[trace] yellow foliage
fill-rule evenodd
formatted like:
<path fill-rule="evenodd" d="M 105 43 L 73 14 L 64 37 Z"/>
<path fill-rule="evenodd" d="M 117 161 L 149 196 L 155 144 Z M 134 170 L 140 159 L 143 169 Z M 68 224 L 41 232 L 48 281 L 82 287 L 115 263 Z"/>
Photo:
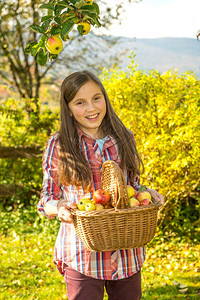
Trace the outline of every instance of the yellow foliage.
<path fill-rule="evenodd" d="M 141 179 L 142 183 L 157 190 L 165 196 L 168 204 L 166 209 L 169 212 L 173 211 L 180 203 L 185 201 L 190 198 L 195 198 L 200 201 L 198 190 L 200 187 L 200 120 L 200 83 L 196 76 L 189 72 L 180 75 L 177 71 L 171 71 L 161 74 L 157 71 L 150 71 L 148 74 L 130 67 L 128 72 L 113 70 L 111 72 L 104 70 L 102 78 L 112 104 L 117 114 L 127 127 L 132 130 L 135 136 L 138 149 L 144 163 L 145 171 L 142 175 Z"/>

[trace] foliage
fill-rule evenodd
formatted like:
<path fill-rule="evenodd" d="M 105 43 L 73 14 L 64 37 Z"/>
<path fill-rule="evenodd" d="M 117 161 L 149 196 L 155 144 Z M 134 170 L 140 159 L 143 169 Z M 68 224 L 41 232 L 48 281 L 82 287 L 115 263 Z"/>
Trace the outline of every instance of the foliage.
<path fill-rule="evenodd" d="M 165 222 L 166 230 L 170 231 L 172 228 L 176 230 L 178 234 L 186 234 L 194 239 L 199 233 L 200 189 L 200 124 L 199 120 L 200 110 L 200 83 L 196 76 L 190 72 L 180 74 L 176 71 L 171 71 L 161 74 L 158 71 L 152 70 L 148 74 L 142 71 L 137 71 L 133 60 L 127 72 L 117 70 L 105 71 L 103 78 L 105 87 L 117 114 L 125 124 L 129 128 L 133 131 L 137 144 L 138 149 L 144 163 L 145 171 L 141 177 L 142 183 L 157 190 L 166 197 L 166 204 L 160 215 L 160 223 Z"/>
<path fill-rule="evenodd" d="M 27 147 L 36 147 L 42 151 L 50 134 L 58 129 L 58 109 L 53 112 L 46 107 L 45 107 L 40 115 L 35 114 L 36 108 L 33 103 L 26 101 L 24 105 L 24 99 L 20 100 L 16 100 L 12 98 L 8 98 L 0 107 L 1 126 L 0 124 L 1 146 L 4 147 L 11 147 L 16 148 L 20 146 Z M 42 156 L 34 158 L 21 158 L 23 159 L 9 158 L 0 160 L 1 170 L 0 179 L 1 177 L 1 184 L 18 184 L 17 195 L 13 197 L 12 196 L 8 202 L 8 198 L 3 197 L 1 203 L 3 206 L 6 202 L 6 207 L 16 208 L 30 203 L 32 197 L 38 195 L 41 189 L 42 167 Z M 28 113 L 25 108 L 26 104 L 31 109 Z"/>
<path fill-rule="evenodd" d="M 77 31 L 82 35 L 84 34 L 83 29 L 84 31 L 83 22 L 93 25 L 97 25 L 99 28 L 101 25 L 99 21 L 99 14 L 100 12 L 98 4 L 93 1 L 90 5 L 90 1 L 80 0 L 59 1 L 55 0 L 51 0 L 46 3 L 41 5 L 38 9 L 45 9 L 49 12 L 42 17 L 39 24 L 34 24 L 29 27 L 37 33 L 42 34 L 38 42 L 34 41 L 30 42 L 25 49 L 26 53 L 36 57 L 37 63 L 43 66 L 47 64 L 48 57 L 50 61 L 57 58 L 58 54 L 53 54 L 49 52 L 46 46 L 46 43 L 49 37 L 59 35 L 64 42 L 70 39 L 69 34 L 77 23 Z"/>
<path fill-rule="evenodd" d="M 59 222 L 57 218 L 50 220 L 44 217 L 38 215 L 33 207 L 28 207 L 26 210 L 17 212 L 1 213 L 1 231 L 2 236 L 0 244 L 0 254 L 2 263 L 0 268 L 1 278 L 1 299 L 67 299 L 65 283 L 53 263 L 53 250 L 55 241 L 59 226 Z M 199 275 L 200 266 L 198 258 L 199 249 L 199 244 L 194 244 L 186 242 L 166 236 L 163 236 L 158 233 L 154 240 L 147 246 L 147 257 L 142 270 L 142 291 L 144 300 L 161 299 L 191 299 L 195 300 L 199 299 L 200 280 Z M 108 299 L 106 292 L 104 300 Z"/>
<path fill-rule="evenodd" d="M 47 0 L 2 0 L 0 3 L 0 12 L 1 16 L 0 21 L 0 77 L 6 86 L 17 91 L 19 96 L 22 98 L 32 99 L 38 106 L 38 114 L 39 112 L 39 106 L 38 99 L 40 96 L 40 87 L 44 82 L 53 85 L 55 80 L 47 80 L 46 78 L 47 74 L 51 74 L 54 64 L 61 64 L 66 66 L 66 71 L 69 71 L 73 61 L 82 61 L 82 54 L 79 47 L 73 45 L 74 41 L 81 42 L 82 40 L 82 36 L 73 34 L 70 39 L 65 44 L 65 55 L 59 57 L 46 64 L 48 65 L 42 67 L 38 64 L 36 55 L 33 57 L 25 52 L 26 44 L 33 43 L 37 44 L 38 34 L 37 32 L 30 30 L 29 26 L 40 26 L 40 20 L 43 18 L 42 32 L 48 23 L 47 15 L 45 17 L 46 9 L 37 9 L 42 5 L 47 4 Z M 131 0 L 119 1 L 112 3 L 112 9 L 111 9 L 110 1 L 99 0 L 98 2 L 101 9 L 101 22 L 103 27 L 106 28 L 115 20 L 119 21 L 119 17 L 122 9 L 127 2 Z M 46 57 L 42 51 L 39 52 L 40 63 Z M 93 57 L 93 54 L 90 50 L 89 55 Z M 60 30 L 55 28 L 51 30 Z M 54 11 L 50 10 L 49 14 Z M 59 2 L 57 1 L 49 1 L 52 2 Z M 71 52 L 71 47 L 74 48 Z M 43 43 L 44 39 L 40 42 Z M 76 48 L 78 48 L 76 53 Z"/>

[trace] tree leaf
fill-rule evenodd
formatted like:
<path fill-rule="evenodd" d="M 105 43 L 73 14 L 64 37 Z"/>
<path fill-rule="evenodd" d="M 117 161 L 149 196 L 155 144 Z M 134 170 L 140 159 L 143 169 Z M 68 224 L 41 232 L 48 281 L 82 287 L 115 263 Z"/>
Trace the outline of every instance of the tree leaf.
<path fill-rule="evenodd" d="M 73 29 L 74 23 L 70 21 L 69 21 L 63 25 L 61 31 L 61 38 L 64 39 L 65 39 L 65 36 L 68 35 L 69 32 Z"/>
<path fill-rule="evenodd" d="M 73 9 L 73 6 L 72 6 L 68 4 L 64 1 L 61 1 L 57 3 L 57 6 L 60 6 L 69 8 L 70 10 Z"/>
<path fill-rule="evenodd" d="M 96 8 L 92 5 L 84 5 L 80 10 L 81 12 L 86 13 L 89 11 L 90 12 L 96 13 Z"/>
<path fill-rule="evenodd" d="M 100 10 L 98 4 L 97 3 L 93 3 L 93 5 L 95 9 L 97 14 L 99 15 L 100 14 Z"/>
<path fill-rule="evenodd" d="M 46 15 L 48 16 L 44 16 L 41 18 L 41 22 L 48 21 L 46 20 L 50 20 L 54 17 L 52 16 Z"/>
<path fill-rule="evenodd" d="M 30 25 L 29 28 L 30 28 L 35 32 L 40 33 L 44 33 L 44 30 L 38 25 Z"/>
<path fill-rule="evenodd" d="M 61 33 L 61 28 L 57 26 L 53 26 L 50 31 L 50 34 L 53 35 L 57 35 Z"/>
<path fill-rule="evenodd" d="M 41 48 L 37 55 L 37 63 L 42 66 L 46 65 L 47 61 L 47 53 L 44 53 L 44 50 L 42 49 Z"/>
<path fill-rule="evenodd" d="M 31 54 L 31 49 L 35 44 L 36 46 L 37 42 L 32 42 L 28 43 L 25 49 L 25 53 L 27 54 Z"/>
<path fill-rule="evenodd" d="M 31 46 L 31 55 L 34 56 L 36 55 L 40 48 L 40 47 L 39 43 L 36 44 Z"/>
<path fill-rule="evenodd" d="M 41 9 L 47 9 L 54 10 L 55 9 L 53 5 L 48 3 L 49 4 L 43 4 L 38 8 Z"/>

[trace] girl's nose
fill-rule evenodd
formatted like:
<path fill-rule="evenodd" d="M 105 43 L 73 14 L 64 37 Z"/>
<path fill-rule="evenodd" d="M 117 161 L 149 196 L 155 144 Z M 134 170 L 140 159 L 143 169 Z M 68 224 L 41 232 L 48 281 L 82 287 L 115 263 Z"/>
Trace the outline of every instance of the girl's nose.
<path fill-rule="evenodd" d="M 90 101 L 87 105 L 87 111 L 94 111 L 95 109 L 95 107 L 93 103 L 91 102 Z"/>

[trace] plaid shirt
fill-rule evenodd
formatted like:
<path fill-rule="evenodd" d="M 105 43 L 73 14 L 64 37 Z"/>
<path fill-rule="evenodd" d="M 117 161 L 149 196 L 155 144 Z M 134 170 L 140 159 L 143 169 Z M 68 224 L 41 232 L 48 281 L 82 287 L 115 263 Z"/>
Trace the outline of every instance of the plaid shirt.
<path fill-rule="evenodd" d="M 127 278 L 140 270 L 145 259 L 145 247 L 140 248 L 112 251 L 102 252 L 89 251 L 82 243 L 76 234 L 73 224 L 65 223 L 61 223 L 58 235 L 56 240 L 54 252 L 54 262 L 57 266 L 59 271 L 63 276 L 64 272 L 65 264 L 86 275 L 97 279 L 112 280 Z M 50 200 L 56 200 L 65 199 L 69 202 L 77 203 L 85 193 L 83 188 L 78 188 L 72 185 L 66 186 L 60 185 L 58 167 L 59 162 L 58 149 L 58 134 L 56 133 L 48 140 L 46 149 L 43 156 L 43 189 L 41 193 L 41 198 L 38 204 L 38 210 L 41 214 L 45 215 L 44 205 Z M 113 138 L 109 136 L 105 142 L 101 153 L 98 145 L 95 139 L 89 137 L 78 129 L 80 145 L 84 156 L 89 163 L 93 176 L 93 180 L 91 190 L 87 195 L 91 196 L 94 190 L 101 188 L 101 170 L 103 162 L 107 160 L 112 160 L 120 164 L 117 146 Z M 136 178 L 134 183 L 129 181 L 127 174 L 124 173 L 127 184 L 132 184 L 137 189 L 139 186 L 139 176 Z"/>

